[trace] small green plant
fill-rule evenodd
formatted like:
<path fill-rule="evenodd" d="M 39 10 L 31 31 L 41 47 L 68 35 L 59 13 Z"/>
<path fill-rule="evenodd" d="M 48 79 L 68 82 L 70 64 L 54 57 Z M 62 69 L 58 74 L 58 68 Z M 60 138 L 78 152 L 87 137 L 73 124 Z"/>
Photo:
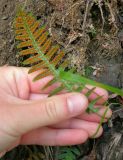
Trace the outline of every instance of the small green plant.
<path fill-rule="evenodd" d="M 31 14 L 26 13 L 23 9 L 20 9 L 17 14 L 14 25 L 15 27 L 16 39 L 20 41 L 20 42 L 17 47 L 20 51 L 19 55 L 22 56 L 28 57 L 27 59 L 23 61 L 24 66 L 25 65 L 30 65 L 32 66 L 29 71 L 29 73 L 39 71 L 37 76 L 35 77 L 33 81 L 35 81 L 40 80 L 40 79 L 49 75 L 53 75 L 53 79 L 49 82 L 46 85 L 43 89 L 45 89 L 55 83 L 58 82 L 60 83 L 59 87 L 53 90 L 48 96 L 52 96 L 58 93 L 64 89 L 65 89 L 69 92 L 81 92 L 85 87 L 88 91 L 86 94 L 87 98 L 88 97 L 92 94 L 97 86 L 100 87 L 117 94 L 123 96 L 123 91 L 117 88 L 115 88 L 111 86 L 96 82 L 92 80 L 78 74 L 74 71 L 72 69 L 67 71 L 66 70 L 67 65 L 68 67 L 68 63 L 66 60 L 62 61 L 63 58 L 65 54 L 66 53 L 62 50 L 61 50 L 59 45 L 53 45 L 53 41 L 49 34 L 46 26 L 40 26 L 40 21 L 37 21 L 33 15 Z M 74 158 L 73 153 L 78 155 L 78 151 L 69 147 L 67 147 L 67 151 L 65 148 L 62 149 L 64 153 L 60 157 L 59 155 L 59 160 L 63 159 L 66 160 L 73 160 Z M 95 104 L 100 98 L 104 98 L 97 95 L 97 98 L 92 101 L 88 106 L 87 113 L 93 112 L 97 114 L 98 114 L 98 109 L 93 108 Z M 108 110 L 108 104 L 107 102 L 107 107 L 104 114 L 101 119 L 99 126 L 94 136 L 97 134 L 100 127 L 103 122 L 103 121 Z M 95 86 L 91 89 L 87 88 L 87 84 L 88 84 Z"/>
<path fill-rule="evenodd" d="M 81 152 L 78 147 L 74 146 L 70 146 L 66 147 L 62 147 L 60 148 L 60 152 L 58 153 L 57 158 L 59 160 L 76 160 L 76 156 L 80 156 L 81 154 Z"/>
<path fill-rule="evenodd" d="M 89 29 L 88 33 L 92 39 L 93 38 L 96 37 L 97 33 L 97 32 L 93 25 L 90 26 L 90 31 Z"/>
<path fill-rule="evenodd" d="M 85 69 L 84 74 L 86 77 L 90 77 L 94 70 L 91 66 L 85 66 L 84 71 Z"/>

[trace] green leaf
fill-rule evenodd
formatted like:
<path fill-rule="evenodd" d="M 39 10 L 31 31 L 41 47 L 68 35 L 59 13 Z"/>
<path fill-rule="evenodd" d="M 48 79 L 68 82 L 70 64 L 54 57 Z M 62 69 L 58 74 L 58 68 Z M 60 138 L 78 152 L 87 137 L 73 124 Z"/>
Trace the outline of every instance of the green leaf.
<path fill-rule="evenodd" d="M 65 80 L 71 82 L 76 83 L 80 83 L 80 82 L 85 85 L 90 84 L 88 85 L 93 85 L 93 86 L 97 87 L 97 86 L 112 92 L 118 94 L 118 95 L 123 96 L 123 91 L 122 90 L 109 85 L 104 84 L 94 81 L 83 76 L 77 75 L 79 74 L 74 74 L 68 71 L 69 72 L 66 72 L 60 69 L 60 77 Z"/>
<path fill-rule="evenodd" d="M 54 78 L 51 80 L 42 88 L 40 89 L 44 90 L 55 83 L 56 81 L 57 83 L 57 79 Z"/>
<path fill-rule="evenodd" d="M 74 154 L 79 155 L 81 154 L 80 150 L 76 147 L 74 147 L 72 151 Z"/>
<path fill-rule="evenodd" d="M 97 87 L 94 87 L 88 91 L 85 95 L 87 96 L 85 97 L 88 97 L 93 93 L 96 88 Z"/>
<path fill-rule="evenodd" d="M 57 94 L 62 91 L 65 87 L 62 85 L 59 87 L 58 87 L 52 91 L 51 90 L 50 94 L 47 96 L 50 97 Z"/>
<path fill-rule="evenodd" d="M 60 148 L 57 159 L 60 160 L 76 160 L 77 156 L 79 156 L 81 154 L 80 151 L 77 146 L 70 146 L 68 147 L 60 147 Z"/>
<path fill-rule="evenodd" d="M 104 121 L 104 120 L 109 109 L 109 107 L 107 107 L 102 117 L 101 118 L 100 122 L 97 129 L 95 133 L 92 137 L 93 138 L 95 138 L 97 134 L 98 133 L 101 126 Z"/>
<path fill-rule="evenodd" d="M 97 102 L 98 100 L 102 98 L 102 96 L 100 96 L 90 102 L 88 106 L 87 112 L 93 111 L 91 112 L 97 113 L 99 110 L 99 108 L 94 108 L 94 106 Z"/>
<path fill-rule="evenodd" d="M 74 92 L 81 92 L 84 88 L 84 86 L 82 85 L 80 86 L 74 90 L 76 91 Z"/>

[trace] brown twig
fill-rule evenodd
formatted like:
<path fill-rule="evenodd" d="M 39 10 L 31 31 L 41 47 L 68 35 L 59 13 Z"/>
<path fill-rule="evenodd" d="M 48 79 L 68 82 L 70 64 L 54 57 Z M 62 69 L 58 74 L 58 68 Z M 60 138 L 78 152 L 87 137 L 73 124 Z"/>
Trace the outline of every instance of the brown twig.
<path fill-rule="evenodd" d="M 111 14 L 111 20 L 114 25 L 115 28 L 118 29 L 116 24 L 116 20 L 111 6 L 109 2 L 108 1 L 108 0 L 107 1 L 107 2 L 104 3 L 108 6 L 110 14 Z"/>
<path fill-rule="evenodd" d="M 103 30 L 105 22 L 104 16 L 101 4 L 102 2 L 102 0 L 99 0 L 98 3 L 99 8 L 100 10 L 102 21 L 102 26 L 101 32 L 102 34 Z"/>
<path fill-rule="evenodd" d="M 84 32 L 86 24 L 86 23 L 88 12 L 89 5 L 90 1 L 88 0 L 87 0 L 86 5 L 86 7 L 84 17 L 82 28 L 83 33 Z"/>

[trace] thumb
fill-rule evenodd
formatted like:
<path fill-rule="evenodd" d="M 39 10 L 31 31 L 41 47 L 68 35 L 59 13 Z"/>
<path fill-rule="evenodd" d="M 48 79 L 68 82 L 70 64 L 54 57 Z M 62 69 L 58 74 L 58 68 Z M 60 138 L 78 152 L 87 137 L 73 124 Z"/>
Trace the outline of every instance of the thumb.
<path fill-rule="evenodd" d="M 17 131 L 19 127 L 19 131 L 21 135 L 22 134 L 34 129 L 45 126 L 57 123 L 61 121 L 65 120 L 78 115 L 85 111 L 88 105 L 88 101 L 86 97 L 82 94 L 78 93 L 65 93 L 67 94 L 54 96 L 43 100 L 33 101 L 29 102 L 25 104 L 21 104 L 18 108 L 16 105 L 16 111 L 14 111 L 15 115 L 14 121 L 13 123 L 15 126 L 15 130 Z"/>

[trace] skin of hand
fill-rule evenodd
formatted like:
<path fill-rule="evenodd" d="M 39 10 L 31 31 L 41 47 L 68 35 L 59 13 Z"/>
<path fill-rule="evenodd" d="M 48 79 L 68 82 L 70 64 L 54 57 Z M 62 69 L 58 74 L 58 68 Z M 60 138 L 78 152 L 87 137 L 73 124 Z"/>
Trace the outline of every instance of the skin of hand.
<path fill-rule="evenodd" d="M 58 95 L 52 97 L 48 97 L 48 93 L 55 88 L 59 84 L 55 84 L 44 90 L 40 90 L 48 81 L 52 79 L 52 76 L 46 77 L 36 82 L 31 81 L 37 73 L 29 74 L 28 73 L 29 68 L 13 67 L 4 66 L 0 68 L 0 152 L 6 152 L 19 145 L 28 145 L 32 144 L 41 145 L 62 145 L 73 145 L 83 143 L 96 132 L 100 119 L 100 117 L 104 112 L 106 107 L 102 105 L 108 98 L 108 93 L 104 89 L 98 88 L 95 89 L 95 94 L 90 95 L 89 100 L 83 95 L 87 92 L 85 88 L 82 93 L 67 93 L 65 92 Z M 97 108 L 98 106 L 100 116 L 94 113 L 89 114 L 85 113 L 89 102 L 90 101 L 97 97 L 97 94 L 103 96 L 103 98 L 99 100 L 95 106 Z M 111 116 L 112 112 L 109 110 L 106 116 L 107 120 Z M 101 127 L 96 137 L 99 137 L 102 133 L 102 129 Z M 93 86 L 87 86 L 91 88 Z"/>

